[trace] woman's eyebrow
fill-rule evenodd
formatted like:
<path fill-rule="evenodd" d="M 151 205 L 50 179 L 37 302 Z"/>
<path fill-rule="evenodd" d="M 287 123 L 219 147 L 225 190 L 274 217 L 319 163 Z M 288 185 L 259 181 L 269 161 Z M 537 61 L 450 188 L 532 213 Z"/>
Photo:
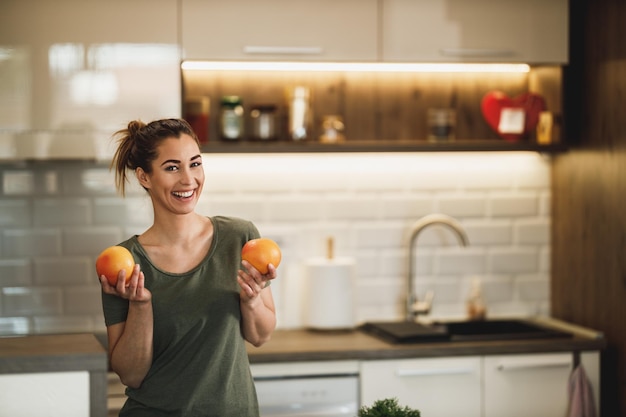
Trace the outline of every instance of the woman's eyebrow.
<path fill-rule="evenodd" d="M 161 164 L 161 166 L 171 163 L 176 164 L 180 164 L 180 160 L 170 159 L 165 161 Z"/>

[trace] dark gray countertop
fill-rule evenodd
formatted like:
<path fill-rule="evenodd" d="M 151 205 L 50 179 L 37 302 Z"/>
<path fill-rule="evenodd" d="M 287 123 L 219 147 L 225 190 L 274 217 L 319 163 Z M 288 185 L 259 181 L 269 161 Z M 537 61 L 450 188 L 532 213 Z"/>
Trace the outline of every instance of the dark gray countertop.
<path fill-rule="evenodd" d="M 103 372 L 107 370 L 108 366 L 107 354 L 102 345 L 93 334 L 57 334 L 53 335 L 33 335 L 13 337 L 0 337 L 0 374 L 32 372 L 57 372 L 78 371 Z"/>
<path fill-rule="evenodd" d="M 607 345 L 602 333 L 550 318 L 538 318 L 530 320 L 549 328 L 571 333 L 572 337 L 560 338 L 496 341 L 450 342 L 429 342 L 409 344 L 391 344 L 358 330 L 342 331 L 318 331 L 302 329 L 286 330 L 278 330 L 273 333 L 271 340 L 259 348 L 248 345 L 248 352 L 251 363 L 266 363 L 335 360 L 364 360 L 456 356 L 484 355 L 587 351 L 602 350 Z M 106 334 L 95 334 L 96 338 L 106 347 Z"/>
<path fill-rule="evenodd" d="M 495 341 L 451 342 L 430 342 L 407 344 L 391 344 L 357 330 L 347 331 L 276 330 L 270 341 L 259 348 L 249 346 L 248 351 L 251 363 L 293 362 L 298 361 L 393 359 L 407 358 L 482 355 L 591 351 L 604 349 L 606 342 L 602 334 L 598 332 L 553 319 L 544 318 L 537 321 L 548 327 L 571 333 L 573 337 L 561 338 Z"/>

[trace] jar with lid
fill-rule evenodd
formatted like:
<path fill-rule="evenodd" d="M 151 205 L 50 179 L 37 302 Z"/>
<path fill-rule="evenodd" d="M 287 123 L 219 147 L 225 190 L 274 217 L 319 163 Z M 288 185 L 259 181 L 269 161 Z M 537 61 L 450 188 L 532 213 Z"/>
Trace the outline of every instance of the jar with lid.
<path fill-rule="evenodd" d="M 272 104 L 259 104 L 251 107 L 250 112 L 250 139 L 257 141 L 262 141 L 277 140 L 277 126 L 276 117 L 277 107 Z"/>
<path fill-rule="evenodd" d="M 220 119 L 220 137 L 225 141 L 238 141 L 242 139 L 244 135 L 244 113 L 243 104 L 241 98 L 235 95 L 231 95 L 229 96 L 223 96 L 221 100 Z"/>

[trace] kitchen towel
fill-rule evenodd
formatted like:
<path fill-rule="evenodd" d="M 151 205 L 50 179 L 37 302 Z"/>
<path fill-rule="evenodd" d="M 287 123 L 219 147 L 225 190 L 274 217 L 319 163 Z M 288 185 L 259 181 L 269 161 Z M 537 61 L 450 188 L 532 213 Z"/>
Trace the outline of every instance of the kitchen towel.
<path fill-rule="evenodd" d="M 572 372 L 569 378 L 568 384 L 569 406 L 567 417 L 596 417 L 595 404 L 591 384 L 582 365 L 583 364 L 578 364 Z"/>

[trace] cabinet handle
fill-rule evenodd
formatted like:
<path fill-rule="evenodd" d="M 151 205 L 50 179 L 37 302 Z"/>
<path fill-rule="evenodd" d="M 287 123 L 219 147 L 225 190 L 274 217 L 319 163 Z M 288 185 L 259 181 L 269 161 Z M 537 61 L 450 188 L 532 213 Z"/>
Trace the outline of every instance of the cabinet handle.
<path fill-rule="evenodd" d="M 244 46 L 243 51 L 246 54 L 262 54 L 271 55 L 275 54 L 290 55 L 320 55 L 323 51 L 323 47 L 309 47 L 287 46 Z"/>
<path fill-rule="evenodd" d="M 472 374 L 476 372 L 475 368 L 465 367 L 460 367 L 458 368 L 451 368 L 429 369 L 397 369 L 395 374 L 399 377 L 429 376 L 448 375 L 468 374 Z"/>
<path fill-rule="evenodd" d="M 496 369 L 500 371 L 510 371 L 530 369 L 545 368 L 570 368 L 572 364 L 569 359 L 565 359 L 558 361 L 553 360 L 547 361 L 532 361 L 532 360 L 521 362 L 502 362 L 497 365 Z"/>
<path fill-rule="evenodd" d="M 482 57 L 501 58 L 514 56 L 515 54 L 514 50 L 499 49 L 487 49 L 465 48 L 444 48 L 440 50 L 440 54 L 444 56 L 453 57 L 471 57 L 478 58 Z"/>

